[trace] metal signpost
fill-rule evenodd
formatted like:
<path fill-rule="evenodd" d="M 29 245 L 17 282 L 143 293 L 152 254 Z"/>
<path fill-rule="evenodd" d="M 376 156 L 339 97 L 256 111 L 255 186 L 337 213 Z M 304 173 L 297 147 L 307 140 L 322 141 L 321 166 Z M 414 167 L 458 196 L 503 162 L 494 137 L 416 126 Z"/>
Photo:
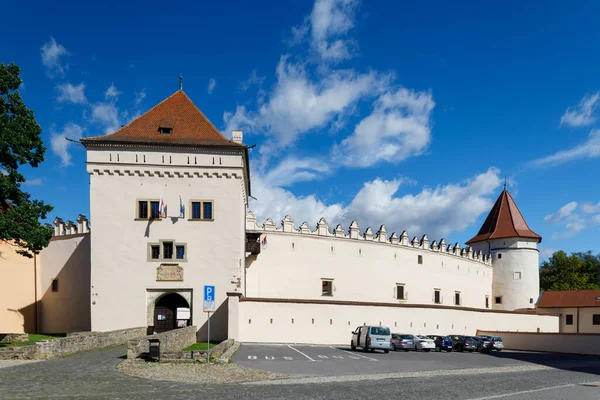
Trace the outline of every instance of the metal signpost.
<path fill-rule="evenodd" d="M 210 313 L 215 311 L 215 287 L 206 285 L 204 287 L 204 292 L 203 311 L 208 313 L 208 333 L 207 354 L 207 361 L 211 362 L 210 361 Z"/>

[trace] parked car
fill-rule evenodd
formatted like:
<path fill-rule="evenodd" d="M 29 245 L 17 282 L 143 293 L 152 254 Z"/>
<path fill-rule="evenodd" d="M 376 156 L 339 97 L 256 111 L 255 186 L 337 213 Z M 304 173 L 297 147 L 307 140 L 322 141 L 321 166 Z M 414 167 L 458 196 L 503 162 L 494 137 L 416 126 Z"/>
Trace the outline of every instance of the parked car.
<path fill-rule="evenodd" d="M 466 351 L 473 352 L 477 350 L 478 344 L 475 340 L 470 337 L 466 336 L 458 335 L 449 335 L 452 340 L 454 350 L 460 352 Z"/>
<path fill-rule="evenodd" d="M 358 326 L 355 331 L 352 332 L 351 345 L 351 349 L 355 350 L 360 347 L 365 352 L 372 350 L 378 349 L 382 350 L 386 353 L 388 353 L 392 343 L 392 339 L 390 329 L 386 327 L 376 326 L 365 326 Z"/>
<path fill-rule="evenodd" d="M 413 340 L 415 344 L 415 351 L 424 350 L 425 352 L 429 352 L 430 350 L 435 349 L 435 344 L 434 340 L 426 336 L 422 335 L 411 335 L 413 336 Z"/>
<path fill-rule="evenodd" d="M 404 334 L 396 334 L 392 333 L 392 339 L 391 350 L 395 351 L 398 350 L 410 351 L 415 349 L 414 341 L 412 335 Z"/>
<path fill-rule="evenodd" d="M 471 338 L 477 342 L 477 351 L 482 352 L 489 352 L 493 350 L 493 346 L 492 342 L 488 339 L 482 337 L 476 336 L 472 336 Z"/>
<path fill-rule="evenodd" d="M 432 335 L 428 335 L 428 337 L 434 340 L 435 346 L 435 351 L 439 352 L 444 351 L 451 352 L 453 348 L 453 346 L 452 339 L 448 336 Z"/>
<path fill-rule="evenodd" d="M 501 337 L 497 336 L 480 336 L 487 339 L 491 341 L 493 346 L 493 349 L 497 351 L 501 351 L 504 349 L 504 345 Z"/>

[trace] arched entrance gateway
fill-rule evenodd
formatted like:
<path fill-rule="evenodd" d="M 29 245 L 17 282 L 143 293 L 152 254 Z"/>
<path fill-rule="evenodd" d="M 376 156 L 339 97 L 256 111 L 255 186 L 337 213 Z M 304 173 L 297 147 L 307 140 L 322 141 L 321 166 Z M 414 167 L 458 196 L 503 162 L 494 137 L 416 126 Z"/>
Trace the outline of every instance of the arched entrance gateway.
<path fill-rule="evenodd" d="M 154 308 L 153 329 L 154 333 L 159 333 L 178 328 L 189 326 L 191 321 L 190 306 L 186 299 L 177 293 L 168 293 L 156 300 Z"/>

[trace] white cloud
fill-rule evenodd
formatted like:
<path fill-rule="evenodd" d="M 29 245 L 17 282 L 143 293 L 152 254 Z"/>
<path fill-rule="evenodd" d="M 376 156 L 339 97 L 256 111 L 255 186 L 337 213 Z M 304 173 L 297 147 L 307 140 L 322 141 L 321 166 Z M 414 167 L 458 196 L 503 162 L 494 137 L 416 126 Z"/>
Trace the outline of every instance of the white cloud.
<path fill-rule="evenodd" d="M 261 87 L 266 77 L 263 76 L 259 77 L 256 70 L 253 70 L 250 76 L 247 80 L 240 82 L 239 83 L 239 87 L 243 92 L 247 91 L 250 87 L 254 85 L 259 85 L 257 86 Z"/>
<path fill-rule="evenodd" d="M 114 102 L 103 102 L 92 105 L 91 121 L 103 127 L 105 133 L 111 133 L 119 129 L 120 125 L 119 111 Z"/>
<path fill-rule="evenodd" d="M 566 110 L 564 114 L 561 118 L 561 125 L 565 124 L 574 127 L 586 126 L 593 124 L 597 118 L 594 114 L 600 103 L 600 90 L 598 92 L 584 96 L 578 105 L 569 107 Z"/>
<path fill-rule="evenodd" d="M 87 103 L 87 99 L 84 92 L 85 90 L 85 84 L 81 83 L 78 85 L 74 85 L 70 83 L 66 83 L 55 86 L 59 93 L 57 99 L 60 103 L 65 102 L 77 104 L 83 104 Z"/>
<path fill-rule="evenodd" d="M 135 95 L 135 105 L 136 107 L 140 105 L 143 100 L 146 96 L 146 90 L 144 87 L 140 92 L 136 92 Z"/>
<path fill-rule="evenodd" d="M 578 203 L 574 201 L 569 203 L 568 203 L 559 209 L 556 213 L 547 215 L 544 218 L 545 221 L 551 223 L 557 222 L 573 215 L 573 212 L 578 208 Z"/>
<path fill-rule="evenodd" d="M 423 154 L 431 140 L 430 115 L 435 105 L 430 92 L 417 92 L 402 88 L 393 92 L 386 92 L 375 102 L 373 112 L 357 125 L 352 135 L 344 139 L 333 151 L 334 158 L 348 166 L 365 167 L 373 165 L 381 161 L 396 163 L 409 157 Z"/>
<path fill-rule="evenodd" d="M 113 82 L 107 89 L 105 93 L 105 100 L 109 100 L 114 99 L 116 100 L 121 93 L 122 92 L 119 92 Z"/>
<path fill-rule="evenodd" d="M 208 94 L 212 94 L 214 90 L 216 85 L 216 81 L 214 78 L 210 78 L 209 81 L 207 88 L 207 92 Z"/>
<path fill-rule="evenodd" d="M 591 214 L 596 213 L 600 213 L 600 202 L 596 204 L 590 203 L 585 203 L 581 204 L 581 208 L 584 213 Z"/>
<path fill-rule="evenodd" d="M 316 158 L 298 158 L 294 156 L 290 156 L 281 161 L 275 168 L 269 168 L 267 173 L 262 173 L 258 172 L 263 178 L 267 182 L 274 187 L 285 187 L 297 182 L 318 180 L 323 178 L 332 172 L 331 168 L 328 163 Z"/>
<path fill-rule="evenodd" d="M 70 147 L 73 143 L 67 140 L 67 138 L 74 140 L 78 140 L 82 138 L 83 134 L 83 128 L 75 123 L 69 123 L 64 127 L 62 132 L 51 132 L 50 139 L 52 152 L 61 158 L 63 168 L 64 167 L 71 165 L 71 156 L 69 152 Z"/>
<path fill-rule="evenodd" d="M 346 230 L 351 220 L 357 220 L 363 232 L 368 226 L 376 231 L 381 224 L 385 224 L 389 232 L 406 230 L 412 236 L 418 236 L 427 233 L 431 240 L 440 238 L 454 232 L 462 231 L 476 222 L 478 217 L 491 209 L 497 189 L 501 184 L 500 171 L 495 168 L 489 168 L 486 172 L 461 182 L 430 188 L 425 187 L 417 194 L 397 195 L 403 183 L 403 179 L 387 180 L 376 179 L 365 184 L 348 205 L 341 203 L 326 203 L 314 195 L 304 196 L 296 196 L 289 191 L 268 184 L 269 180 L 255 173 L 253 179 L 253 194 L 258 200 L 252 200 L 251 208 L 261 223 L 268 217 L 272 217 L 277 224 L 287 213 L 294 219 L 296 227 L 306 220 L 313 226 L 320 217 L 325 216 L 332 230 L 339 222 Z"/>
<path fill-rule="evenodd" d="M 58 44 L 54 38 L 50 36 L 50 40 L 41 47 L 42 64 L 47 68 L 47 74 L 51 79 L 55 76 L 63 76 L 68 69 L 68 65 L 63 61 L 63 57 L 67 56 L 70 54 L 63 45 Z"/>
<path fill-rule="evenodd" d="M 563 150 L 548 156 L 532 161 L 531 164 L 535 166 L 548 166 L 560 164 L 574 160 L 587 158 L 590 159 L 595 158 L 600 156 L 600 129 L 595 129 L 590 132 L 588 139 L 585 143 L 567 150 Z"/>
<path fill-rule="evenodd" d="M 42 186 L 43 184 L 43 178 L 36 178 L 32 179 L 27 179 L 23 184 L 23 185 L 28 186 Z"/>

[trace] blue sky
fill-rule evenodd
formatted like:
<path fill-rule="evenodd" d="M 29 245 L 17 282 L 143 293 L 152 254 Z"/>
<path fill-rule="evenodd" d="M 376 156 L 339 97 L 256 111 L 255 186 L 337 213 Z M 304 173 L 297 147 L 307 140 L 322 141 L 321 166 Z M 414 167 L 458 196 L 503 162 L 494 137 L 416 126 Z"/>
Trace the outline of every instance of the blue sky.
<path fill-rule="evenodd" d="M 542 236 L 542 257 L 555 250 L 599 252 L 600 190 L 597 180 L 600 156 L 600 32 L 597 28 L 598 2 L 509 1 L 494 6 L 480 2 L 360 2 L 356 0 L 319 0 L 279 2 L 170 2 L 129 3 L 108 1 L 92 5 L 73 2 L 6 3 L 3 30 L 15 34 L 0 44 L 0 62 L 14 62 L 22 68 L 22 95 L 27 105 L 34 110 L 48 148 L 45 162 L 36 170 L 24 168 L 27 191 L 55 206 L 54 215 L 73 220 L 78 213 L 89 214 L 89 179 L 85 169 L 85 150 L 63 139 L 104 134 L 131 120 L 177 90 L 179 73 L 184 77 L 184 90 L 213 123 L 227 135 L 233 127 L 244 130 L 244 143 L 257 145 L 251 154 L 254 197 L 251 206 L 261 221 L 270 216 L 277 222 L 289 213 L 299 226 L 305 220 L 314 226 L 322 214 L 332 226 L 356 219 L 362 229 L 386 225 L 389 232 L 407 230 L 410 237 L 426 233 L 432 239 L 463 242 L 475 235 L 507 178 L 510 190 L 531 228 Z"/>

